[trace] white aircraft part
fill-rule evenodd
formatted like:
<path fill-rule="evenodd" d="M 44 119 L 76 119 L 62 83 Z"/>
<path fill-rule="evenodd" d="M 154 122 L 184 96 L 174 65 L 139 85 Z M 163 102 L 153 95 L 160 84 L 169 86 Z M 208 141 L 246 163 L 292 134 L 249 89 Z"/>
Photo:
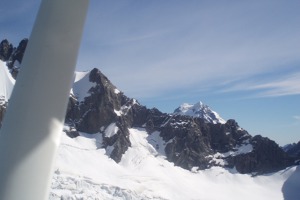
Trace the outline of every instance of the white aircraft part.
<path fill-rule="evenodd" d="M 43 0 L 40 7 L 29 41 L 25 55 L 22 64 L 22 68 L 18 76 L 9 104 L 0 135 L 0 200 L 47 200 L 51 181 L 53 163 L 59 142 L 60 134 L 62 130 L 69 94 L 74 73 L 77 56 L 88 6 L 88 0 Z"/>

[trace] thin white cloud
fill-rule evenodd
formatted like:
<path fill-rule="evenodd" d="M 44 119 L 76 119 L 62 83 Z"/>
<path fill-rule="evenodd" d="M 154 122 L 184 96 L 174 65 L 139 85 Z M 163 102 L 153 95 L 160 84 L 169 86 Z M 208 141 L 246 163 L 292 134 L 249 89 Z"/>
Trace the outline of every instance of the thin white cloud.
<path fill-rule="evenodd" d="M 259 96 L 266 97 L 286 96 L 289 95 L 299 95 L 300 93 L 300 73 L 298 73 L 297 76 L 293 75 L 285 80 L 277 81 L 260 85 L 255 86 L 254 89 L 265 89 L 266 91 L 259 94 Z"/>
<path fill-rule="evenodd" d="M 255 75 L 282 69 L 292 63 L 300 64 L 300 29 L 298 25 L 299 14 L 296 3 L 285 4 L 281 2 L 261 1 L 215 3 L 196 1 L 185 2 L 181 1 L 170 2 L 166 1 L 134 1 L 126 0 L 116 3 L 110 1 L 92 0 L 90 6 L 78 62 L 78 70 L 86 70 L 95 67 L 100 68 L 114 83 L 128 94 L 141 98 L 163 94 L 167 91 L 183 91 L 189 88 L 200 90 L 211 88 L 227 83 L 230 87 L 226 88 L 226 92 L 233 91 L 250 90 L 257 91 L 257 96 L 274 96 L 299 94 L 299 81 L 291 76 L 279 80 L 268 76 L 268 81 L 252 82 L 244 82 Z M 37 3 L 32 0 L 23 5 L 19 2 L 5 0 L 11 4 L 9 13 L 3 15 L 6 21 L 8 16 L 16 19 L 21 18 L 33 9 Z M 25 34 L 23 28 L 17 33 L 21 38 L 30 36 Z M 6 34 L 17 31 L 4 28 L 1 33 Z M 18 23 L 12 27 L 19 27 Z"/>
<path fill-rule="evenodd" d="M 295 95 L 299 95 L 300 93 L 300 72 L 295 72 L 297 73 L 292 73 L 276 79 L 275 80 L 263 81 L 259 80 L 255 82 L 253 81 L 249 81 L 247 82 L 239 81 L 233 84 L 234 85 L 222 91 L 224 92 L 247 91 L 251 90 L 255 92 L 254 97 L 275 97 L 280 96 Z"/>
<path fill-rule="evenodd" d="M 221 4 L 192 2 L 188 3 L 172 3 L 156 1 L 152 1 L 146 5 L 132 1 L 125 1 L 122 5 L 105 3 L 97 7 L 96 1 L 92 1 L 91 12 L 87 22 L 87 28 L 79 58 L 79 66 L 84 66 L 78 70 L 96 66 L 103 70 L 108 77 L 121 89 L 129 95 L 133 94 L 141 98 L 162 94 L 166 91 L 182 91 L 187 88 L 213 88 L 225 82 L 244 79 L 248 80 L 255 75 L 280 70 L 292 63 L 300 63 L 300 30 L 295 22 L 299 12 L 293 9 L 286 15 L 285 7 L 274 3 L 270 1 Z M 297 88 L 292 88 L 292 83 L 285 83 L 281 80 L 274 80 L 274 78 L 268 78 L 269 81 L 262 82 L 246 83 L 242 81 L 236 82 L 246 86 L 240 89 L 243 89 L 256 86 L 251 90 L 264 90 L 264 96 L 288 95 L 297 92 Z M 236 91 L 240 86 L 236 85 L 237 88 L 227 88 Z"/>
<path fill-rule="evenodd" d="M 292 117 L 300 122 L 300 116 L 299 115 L 295 115 L 295 116 Z"/>

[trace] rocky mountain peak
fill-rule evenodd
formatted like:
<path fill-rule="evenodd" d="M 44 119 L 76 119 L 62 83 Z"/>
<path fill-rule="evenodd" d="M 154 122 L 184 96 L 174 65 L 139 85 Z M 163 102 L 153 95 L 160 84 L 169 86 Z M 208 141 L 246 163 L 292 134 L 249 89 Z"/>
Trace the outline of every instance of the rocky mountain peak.
<path fill-rule="evenodd" d="M 11 72 L 11 73 L 15 79 L 16 78 L 19 71 L 19 68 L 21 63 L 27 46 L 28 40 L 26 37 L 25 39 L 21 40 L 21 41 L 17 47 L 13 47 L 13 45 L 6 39 L 2 40 L 0 44 L 0 60 L 1 60 L 7 63 L 7 65 Z"/>
<path fill-rule="evenodd" d="M 10 60 L 9 59 L 14 49 L 12 44 L 10 43 L 9 42 L 7 39 L 5 39 L 1 41 L 0 46 L 0 58 L 3 62 L 4 61 Z"/>
<path fill-rule="evenodd" d="M 288 155 L 292 157 L 300 160 L 300 140 L 298 143 L 294 143 L 286 145 L 283 147 L 282 148 Z"/>
<path fill-rule="evenodd" d="M 226 122 L 220 118 L 218 114 L 201 102 L 192 105 L 188 104 L 184 104 L 173 114 L 162 113 L 157 108 L 149 109 L 141 105 L 134 99 L 129 98 L 117 89 L 101 71 L 97 69 L 93 69 L 89 74 L 89 82 L 94 83 L 81 102 L 73 98 L 70 102 L 66 121 L 71 121 L 77 130 L 89 133 L 101 132 L 103 136 L 103 148 L 105 148 L 108 155 L 118 163 L 124 154 L 131 145 L 129 138 L 131 128 L 141 128 L 146 130 L 150 136 L 154 134 L 160 137 L 153 143 L 154 147 L 160 146 L 160 151 L 165 153 L 166 159 L 178 166 L 191 170 L 192 168 L 205 169 L 215 166 L 235 168 L 241 173 L 265 173 L 281 169 L 292 164 L 293 160 L 274 142 L 270 139 L 259 136 L 252 137 L 247 131 L 241 128 L 235 120 L 231 119 Z M 184 113 L 192 112 L 194 115 L 183 114 L 179 114 L 180 110 Z"/>
<path fill-rule="evenodd" d="M 220 117 L 220 115 L 216 112 L 210 109 L 210 107 L 206 105 L 201 101 L 198 102 L 194 104 L 184 103 L 174 110 L 174 114 L 185 115 L 191 116 L 194 117 L 199 117 L 205 120 L 206 122 L 211 123 L 217 124 L 218 123 L 224 124 L 226 121 Z"/>

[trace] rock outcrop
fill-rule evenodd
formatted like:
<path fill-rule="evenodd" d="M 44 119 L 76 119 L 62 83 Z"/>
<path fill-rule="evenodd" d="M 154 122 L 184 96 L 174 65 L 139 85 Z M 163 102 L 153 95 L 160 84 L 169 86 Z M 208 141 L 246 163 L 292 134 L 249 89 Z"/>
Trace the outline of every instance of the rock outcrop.
<path fill-rule="evenodd" d="M 290 157 L 283 151 L 281 149 L 276 143 L 268 138 L 260 136 L 261 135 L 256 135 L 249 140 L 250 144 L 253 145 L 253 150 L 247 154 L 243 154 L 228 158 L 228 162 L 233 166 L 235 166 L 237 170 L 241 173 L 250 173 L 255 172 L 258 174 L 262 174 L 268 172 L 272 172 L 277 171 L 293 164 L 294 160 Z"/>
<path fill-rule="evenodd" d="M 65 121 L 75 127 L 79 131 L 90 133 L 106 132 L 111 124 L 115 123 L 118 130 L 113 136 L 109 137 L 103 134 L 104 148 L 110 147 L 110 149 L 113 149 L 109 156 L 117 162 L 119 162 L 122 156 L 130 145 L 128 127 L 131 127 L 124 118 L 122 114 L 126 112 L 126 108 L 132 105 L 134 100 L 127 98 L 123 93 L 119 92 L 115 86 L 110 82 L 106 76 L 101 73 L 98 69 L 94 68 L 89 74 L 89 81 L 96 84 L 87 91 L 91 95 L 86 96 L 83 101 L 78 101 L 75 96 L 71 95 L 70 98 Z"/>
<path fill-rule="evenodd" d="M 300 141 L 297 143 L 295 143 L 287 145 L 284 147 L 283 148 L 283 149 L 289 156 L 298 160 L 297 163 L 300 164 L 300 145 Z"/>
<path fill-rule="evenodd" d="M 0 99 L 0 129 L 2 127 L 2 123 L 6 109 L 7 105 L 7 102 L 3 101 L 5 100 Z"/>
<path fill-rule="evenodd" d="M 14 78 L 16 78 L 19 71 L 19 69 L 20 65 L 23 59 L 24 54 L 27 46 L 28 41 L 29 40 L 25 38 L 19 43 L 18 47 L 12 47 L 14 46 L 10 43 L 9 43 L 7 39 L 3 40 L 0 44 L 0 60 L 7 62 L 7 65 L 11 72 Z"/>
<path fill-rule="evenodd" d="M 5 40 L 2 40 L 0 44 L 0 59 L 3 61 L 8 61 L 10 58 L 14 49 L 12 44 L 10 43 L 9 42 L 6 38 Z"/>

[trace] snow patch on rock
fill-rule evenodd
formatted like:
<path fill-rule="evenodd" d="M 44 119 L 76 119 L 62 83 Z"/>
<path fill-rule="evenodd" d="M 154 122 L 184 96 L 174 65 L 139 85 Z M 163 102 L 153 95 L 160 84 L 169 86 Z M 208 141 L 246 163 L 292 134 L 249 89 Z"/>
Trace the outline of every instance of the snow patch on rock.
<path fill-rule="evenodd" d="M 87 91 L 91 90 L 89 89 L 95 86 L 96 84 L 89 81 L 90 70 L 85 72 L 75 72 L 75 78 L 72 89 L 71 90 L 71 94 L 73 94 L 79 102 L 83 101 L 85 97 L 90 96 L 90 93 Z"/>
<path fill-rule="evenodd" d="M 105 137 L 109 137 L 109 138 L 115 135 L 115 133 L 116 135 L 119 129 L 116 125 L 116 123 L 111 123 L 105 130 L 104 135 L 105 133 Z"/>

